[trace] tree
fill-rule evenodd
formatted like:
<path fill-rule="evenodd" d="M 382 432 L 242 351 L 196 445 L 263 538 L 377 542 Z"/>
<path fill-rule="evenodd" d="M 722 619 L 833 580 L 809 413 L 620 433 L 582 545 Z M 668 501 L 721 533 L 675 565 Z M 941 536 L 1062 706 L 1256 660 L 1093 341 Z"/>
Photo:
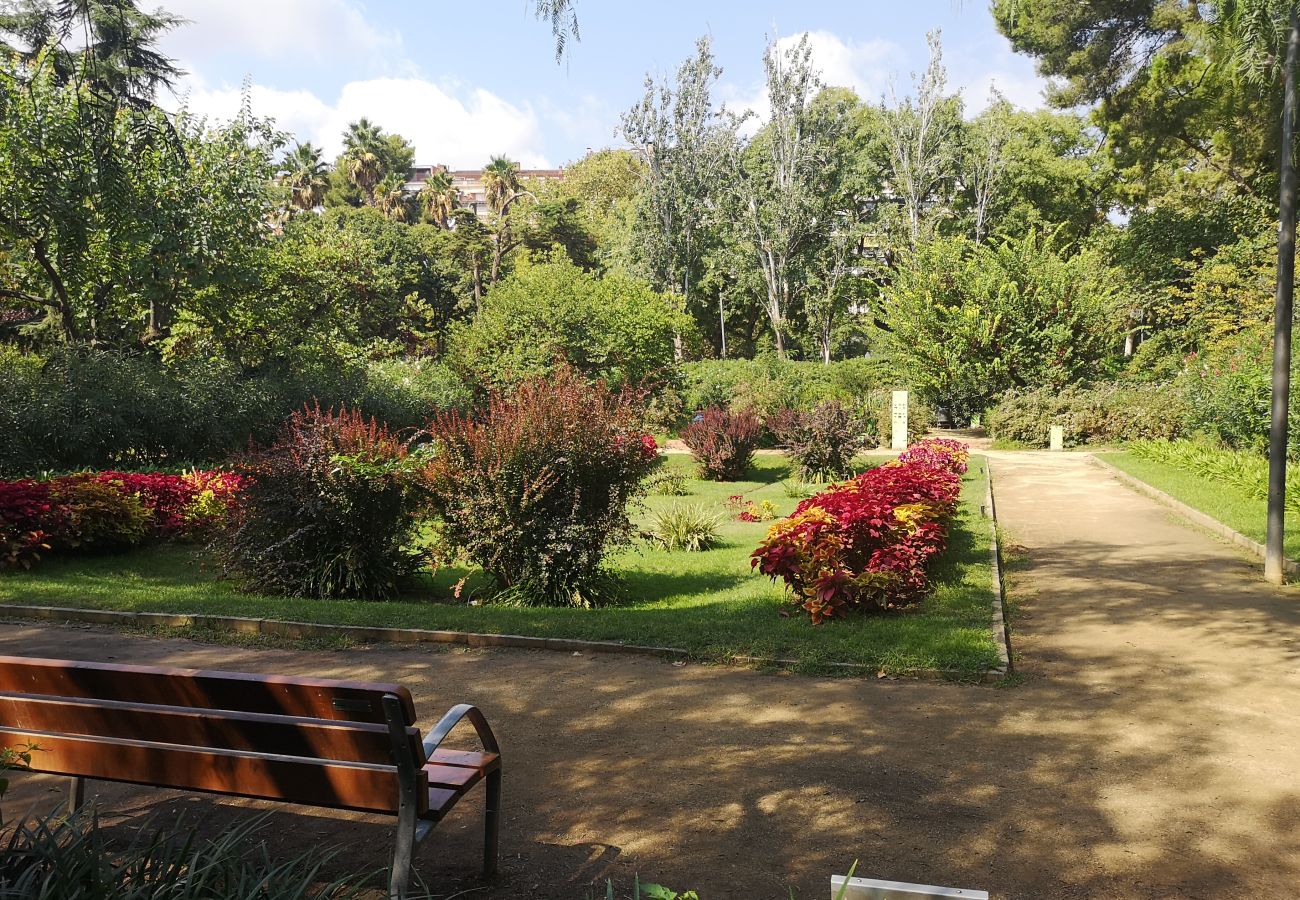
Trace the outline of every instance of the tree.
<path fill-rule="evenodd" d="M 882 121 L 891 174 L 892 191 L 901 200 L 910 248 L 914 250 L 929 236 L 938 220 L 947 215 L 949 199 L 945 192 L 951 186 L 956 174 L 958 140 L 961 118 L 960 98 L 945 95 L 947 74 L 942 61 L 942 49 L 938 31 L 926 35 L 930 53 L 929 65 L 917 83 L 915 95 L 899 99 L 895 94 L 893 107 L 885 109 Z"/>
<path fill-rule="evenodd" d="M 643 100 L 623 115 L 622 128 L 625 138 L 642 153 L 647 165 L 632 226 L 632 251 L 655 288 L 679 294 L 684 308 L 693 310 L 692 287 L 698 279 L 705 246 L 704 231 L 708 225 L 727 156 L 734 152 L 734 123 L 716 113 L 711 103 L 711 90 L 722 72 L 714 63 L 709 37 L 698 39 L 695 54 L 679 66 L 674 85 L 657 84 L 647 75 Z M 725 356 L 725 324 L 720 335 Z M 720 325 L 726 314 L 719 308 Z"/>
<path fill-rule="evenodd" d="M 965 238 L 935 239 L 904 255 L 890 284 L 882 292 L 878 319 L 886 325 L 877 339 L 917 391 L 961 420 L 985 408 L 998 395 L 1011 388 L 1061 387 L 1094 377 L 1100 362 L 1117 350 L 1118 336 L 1114 327 L 1115 279 L 1094 251 L 1067 255 L 1038 234 L 1031 234 L 994 245 L 977 245 Z"/>
<path fill-rule="evenodd" d="M 249 259 L 264 241 L 274 154 L 281 142 L 268 123 L 251 117 L 246 108 L 234 122 L 213 131 L 185 115 L 174 121 L 154 107 L 114 109 L 84 81 L 61 82 L 51 49 L 27 63 L 0 64 L 0 247 L 7 251 L 8 267 L 0 298 L 49 312 L 55 332 L 66 342 L 128 347 L 166 338 L 177 310 L 205 293 L 215 293 L 246 276 Z"/>
<path fill-rule="evenodd" d="M 450 227 L 452 218 L 459 204 L 459 192 L 454 188 L 452 174 L 444 167 L 432 171 L 421 186 L 417 195 L 426 219 L 444 229 Z"/>
<path fill-rule="evenodd" d="M 519 175 L 520 168 L 518 163 L 503 156 L 494 156 L 484 168 L 482 176 L 486 202 L 490 211 L 500 218 L 511 198 L 521 190 Z"/>
<path fill-rule="evenodd" d="M 1220 0 L 1216 5 L 1217 20 L 1214 32 L 1220 59 L 1226 60 L 1247 82 L 1274 87 L 1281 80 L 1282 111 L 1279 162 L 1279 221 L 1274 326 L 1265 577 L 1276 584 L 1284 581 L 1284 526 L 1287 479 L 1288 422 L 1297 217 L 1297 173 L 1294 152 L 1297 101 L 1296 67 L 1300 51 L 1300 6 L 1293 0 Z"/>
<path fill-rule="evenodd" d="M 639 279 L 617 274 L 599 277 L 586 273 L 561 256 L 546 262 L 524 264 L 490 290 L 475 320 L 452 327 L 451 354 L 456 367 L 477 379 L 501 387 L 552 373 L 565 363 L 592 379 L 605 379 L 611 386 L 638 385 L 669 370 L 674 360 L 674 335 L 690 329 L 690 323 L 671 300 Z"/>
<path fill-rule="evenodd" d="M 825 210 L 838 126 L 835 119 L 813 115 L 812 104 L 820 80 L 812 65 L 810 48 L 806 34 L 797 45 L 783 52 L 775 42 L 769 43 L 764 59 L 771 117 L 744 152 L 734 155 L 730 180 L 739 227 L 752 250 L 764 280 L 767 313 L 779 355 L 786 356 L 787 317 L 796 298 L 799 257 L 827 224 Z"/>
<path fill-rule="evenodd" d="M 318 207 L 323 203 L 328 184 L 327 178 L 328 166 L 323 160 L 320 149 L 308 142 L 298 144 L 284 157 L 278 179 L 289 188 L 291 204 L 296 208 L 305 211 Z"/>
<path fill-rule="evenodd" d="M 183 72 L 156 47 L 159 37 L 185 21 L 160 9 L 152 13 L 141 12 L 134 0 L 22 0 L 6 4 L 0 12 L 0 50 L 14 54 L 22 65 L 31 66 L 39 55 L 52 71 L 56 84 L 66 84 L 76 79 L 89 86 L 96 96 L 140 108 L 151 105 L 158 87 L 170 87 Z"/>
<path fill-rule="evenodd" d="M 1104 133 L 1117 170 L 1124 172 L 1129 201 L 1136 206 L 1180 183 L 1197 182 L 1199 192 L 1210 193 L 1225 188 L 1261 197 L 1273 192 L 1275 183 L 1269 175 L 1280 115 L 1280 95 L 1267 95 L 1213 63 L 1214 45 L 1204 13 L 1218 5 L 1185 0 L 993 0 L 995 21 L 1016 50 L 1038 57 L 1040 73 L 1056 80 L 1048 98 L 1060 108 L 1094 105 L 1093 120 Z"/>
<path fill-rule="evenodd" d="M 1006 148 L 1010 135 L 1008 119 L 1011 106 L 993 89 L 990 98 L 993 102 L 975 121 L 968 132 L 963 163 L 963 181 L 969 193 L 973 224 L 973 237 L 976 243 L 982 243 L 987 233 L 991 208 L 1004 178 L 1007 164 Z"/>
<path fill-rule="evenodd" d="M 406 222 L 410 217 L 411 207 L 410 198 L 405 189 L 405 176 L 395 172 L 387 175 L 377 186 L 375 190 L 375 205 L 382 213 L 395 222 Z"/>

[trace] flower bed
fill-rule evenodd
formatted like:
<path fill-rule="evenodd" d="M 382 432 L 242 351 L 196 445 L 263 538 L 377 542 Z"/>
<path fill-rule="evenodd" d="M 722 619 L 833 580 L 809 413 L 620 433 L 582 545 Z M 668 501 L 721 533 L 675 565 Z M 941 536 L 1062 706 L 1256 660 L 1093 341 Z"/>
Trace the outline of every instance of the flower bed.
<path fill-rule="evenodd" d="M 793 590 L 793 603 L 808 612 L 814 624 L 855 611 L 878 612 L 912 605 L 922 600 L 928 590 L 927 564 L 946 547 L 948 525 L 954 517 L 968 458 L 967 447 L 953 440 L 920 441 L 894 461 L 834 486 L 801 502 L 792 516 L 773 525 L 765 539 L 752 554 L 751 565 L 774 580 L 781 579 Z"/>
<path fill-rule="evenodd" d="M 192 535 L 225 516 L 239 485 L 239 477 L 230 473 L 197 470 L 183 474 L 105 472 L 83 473 L 44 480 L 23 479 L 0 482 L 0 568 L 29 567 L 50 551 L 115 549 L 135 545 L 150 537 L 165 539 Z"/>

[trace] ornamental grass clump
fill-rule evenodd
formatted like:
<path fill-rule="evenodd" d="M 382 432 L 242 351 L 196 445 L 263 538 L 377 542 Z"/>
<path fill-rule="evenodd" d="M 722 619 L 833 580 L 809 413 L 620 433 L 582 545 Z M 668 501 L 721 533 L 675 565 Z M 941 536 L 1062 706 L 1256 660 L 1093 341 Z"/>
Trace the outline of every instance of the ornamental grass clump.
<path fill-rule="evenodd" d="M 640 397 L 628 391 L 613 392 L 602 382 L 591 384 L 565 367 L 551 376 L 526 381 L 511 392 L 497 392 L 476 416 L 452 413 L 439 416 L 429 426 L 434 455 L 428 470 L 431 507 L 441 521 L 438 532 L 447 550 L 468 557 L 498 583 L 497 601 L 525 605 L 592 606 L 610 602 L 617 594 L 617 584 L 602 566 L 609 548 L 630 542 L 634 533 L 627 511 L 628 503 L 645 491 L 644 478 L 655 466 L 659 454 L 654 438 L 642 431 Z"/>
<path fill-rule="evenodd" d="M 705 411 L 683 431 L 682 438 L 698 465 L 702 479 L 717 481 L 735 481 L 744 477 L 763 433 L 762 423 L 753 413 L 745 411 L 728 411 L 716 406 Z"/>
<path fill-rule="evenodd" d="M 274 443 L 252 451 L 239 462 L 238 471 L 244 479 L 227 528 L 214 543 L 226 574 L 250 591 L 313 598 L 387 599 L 396 596 L 407 579 L 419 569 L 421 558 L 414 545 L 424 501 L 422 460 L 409 453 L 408 444 L 356 410 L 323 410 L 317 405 L 293 414 Z"/>
<path fill-rule="evenodd" d="M 719 539 L 718 531 L 723 521 L 721 514 L 715 509 L 705 505 L 676 502 L 656 514 L 647 536 L 650 542 L 669 551 L 701 552 L 717 546 Z"/>
<path fill-rule="evenodd" d="M 868 471 L 801 502 L 792 516 L 775 524 L 752 555 L 751 565 L 774 580 L 782 579 L 792 591 L 794 604 L 808 612 L 814 624 L 854 612 L 882 612 L 920 603 L 928 590 L 927 563 L 946 546 L 947 528 L 956 511 L 967 450 L 953 442 L 922 441 L 900 459 Z"/>

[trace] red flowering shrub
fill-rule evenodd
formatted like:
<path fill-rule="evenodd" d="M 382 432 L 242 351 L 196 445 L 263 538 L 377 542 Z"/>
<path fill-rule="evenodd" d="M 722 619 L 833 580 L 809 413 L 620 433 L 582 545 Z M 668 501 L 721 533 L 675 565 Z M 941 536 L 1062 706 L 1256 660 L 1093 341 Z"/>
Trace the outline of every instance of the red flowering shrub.
<path fill-rule="evenodd" d="M 602 383 L 591 385 L 570 370 L 563 369 L 552 375 L 523 383 L 511 393 L 497 393 L 477 416 L 445 413 L 429 425 L 435 455 L 428 472 L 433 509 L 442 520 L 441 535 L 449 545 L 483 568 L 502 588 L 501 600 L 525 604 L 588 606 L 605 601 L 609 578 L 601 566 L 609 547 L 631 540 L 632 528 L 627 513 L 628 502 L 644 490 L 643 480 L 659 458 L 655 440 L 642 432 L 640 403 L 632 393 L 613 393 Z"/>
<path fill-rule="evenodd" d="M 166 539 L 190 535 L 223 518 L 232 502 L 240 479 L 232 473 L 195 471 L 182 474 L 104 472 L 65 476 L 41 482 L 30 480 L 0 481 L 0 568 L 30 567 L 44 551 L 59 550 L 119 548 L 136 544 L 149 535 Z"/>
<path fill-rule="evenodd" d="M 707 410 L 683 431 L 682 438 L 698 464 L 702 479 L 719 481 L 735 481 L 744 476 L 763 432 L 761 422 L 753 413 L 746 411 L 734 412 L 714 407 Z"/>
<path fill-rule="evenodd" d="M 49 529 L 55 524 L 53 512 L 55 508 L 50 498 L 49 483 L 24 479 L 15 481 L 0 481 L 0 569 L 18 567 L 28 568 L 40 559 L 41 553 L 49 550 Z"/>
<path fill-rule="evenodd" d="M 958 467 L 965 469 L 964 448 L 930 447 L 906 460 L 888 463 L 802 501 L 792 516 L 775 524 L 751 557 L 752 566 L 774 579 L 780 578 L 792 589 L 794 602 L 809 613 L 814 623 L 855 610 L 882 611 L 920 602 L 928 587 L 926 571 L 929 560 L 946 547 L 947 525 L 956 511 L 961 483 Z"/>

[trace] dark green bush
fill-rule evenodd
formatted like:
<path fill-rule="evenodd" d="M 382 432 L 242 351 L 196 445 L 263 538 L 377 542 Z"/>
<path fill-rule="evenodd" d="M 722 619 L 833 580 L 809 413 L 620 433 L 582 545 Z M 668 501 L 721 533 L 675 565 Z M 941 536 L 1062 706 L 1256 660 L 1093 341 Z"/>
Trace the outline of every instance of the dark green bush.
<path fill-rule="evenodd" d="M 412 549 L 424 498 L 421 461 L 409 455 L 406 444 L 357 411 L 344 409 L 337 413 L 315 407 L 294 414 L 274 443 L 249 453 L 235 468 L 244 479 L 226 531 L 215 542 L 225 573 L 250 590 L 300 597 L 386 599 L 397 595 L 405 580 L 419 568 L 419 557 Z"/>
<path fill-rule="evenodd" d="M 60 350 L 44 358 L 0 348 L 0 434 L 0 478 L 79 469 L 172 467 L 216 461 L 255 442 L 268 441 L 291 412 L 316 399 L 325 406 L 347 404 L 379 419 L 395 430 L 419 426 L 437 411 L 467 405 L 469 393 L 446 366 L 421 360 L 334 365 L 304 362 L 288 372 L 247 373 L 223 359 L 191 358 L 164 365 L 149 357 L 90 350 Z"/>
<path fill-rule="evenodd" d="M 1047 447 L 1051 425 L 1063 425 L 1066 445 L 1109 444 L 1148 439 L 1173 439 L 1184 433 L 1187 410 L 1171 385 L 1110 383 L 1090 388 L 1070 387 L 1059 390 L 1048 388 L 1006 395 L 987 416 L 986 425 L 994 439 L 1034 447 Z"/>

